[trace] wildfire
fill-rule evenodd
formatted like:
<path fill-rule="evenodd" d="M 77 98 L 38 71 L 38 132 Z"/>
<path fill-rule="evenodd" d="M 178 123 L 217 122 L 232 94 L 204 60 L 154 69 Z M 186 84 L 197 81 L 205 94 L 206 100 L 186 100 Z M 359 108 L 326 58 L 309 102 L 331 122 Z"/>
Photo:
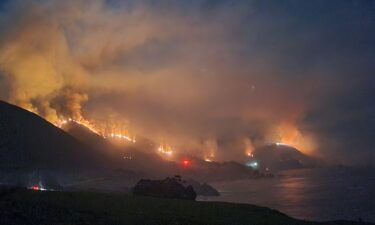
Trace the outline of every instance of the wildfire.
<path fill-rule="evenodd" d="M 213 138 L 208 138 L 210 139 L 205 140 L 204 144 L 205 150 L 204 149 L 203 159 L 207 162 L 211 162 L 215 159 L 215 155 L 217 151 L 218 146 L 217 144 L 217 140 Z"/>
<path fill-rule="evenodd" d="M 213 160 L 209 158 L 208 158 L 203 159 L 207 162 L 213 162 Z"/>
<path fill-rule="evenodd" d="M 247 156 L 252 158 L 253 157 L 254 157 L 253 153 L 254 149 L 251 139 L 246 137 L 243 141 L 245 148 L 245 153 Z"/>
<path fill-rule="evenodd" d="M 70 118 L 66 120 L 60 120 L 55 123 L 56 126 L 60 128 L 63 128 L 67 123 L 72 122 L 76 123 L 85 127 L 94 133 L 102 136 L 99 130 L 95 128 L 95 126 L 89 121 L 83 118 L 77 119 L 77 120 Z"/>
<path fill-rule="evenodd" d="M 66 120 L 60 120 L 54 124 L 58 127 L 63 128 L 68 122 L 73 122 L 85 127 L 91 131 L 92 132 L 104 138 L 108 138 L 124 140 L 131 143 L 136 143 L 136 139 L 135 136 L 130 136 L 127 131 L 116 133 L 118 132 L 113 132 L 109 134 L 104 130 L 106 129 L 99 129 L 98 126 L 91 122 L 83 118 L 81 118 L 77 120 L 70 118 Z"/>
<path fill-rule="evenodd" d="M 300 150 L 305 153 L 311 153 L 315 148 L 315 144 L 312 138 L 306 135 L 306 134 L 302 135 L 302 134 L 298 128 L 292 123 L 283 122 L 278 128 L 279 134 L 279 141 L 275 143 L 277 144 L 275 145 L 287 145 L 292 146 Z"/>
<path fill-rule="evenodd" d="M 137 143 L 136 142 L 135 136 L 132 137 L 117 133 L 118 134 L 114 133 L 111 133 L 110 136 L 112 138 L 122 139 L 133 143 Z"/>
<path fill-rule="evenodd" d="M 249 157 L 254 157 L 253 153 L 252 152 L 248 152 L 245 154 Z"/>
<path fill-rule="evenodd" d="M 161 144 L 158 149 L 158 152 L 166 156 L 170 156 L 169 157 L 173 155 L 173 153 L 172 148 L 168 145 Z"/>

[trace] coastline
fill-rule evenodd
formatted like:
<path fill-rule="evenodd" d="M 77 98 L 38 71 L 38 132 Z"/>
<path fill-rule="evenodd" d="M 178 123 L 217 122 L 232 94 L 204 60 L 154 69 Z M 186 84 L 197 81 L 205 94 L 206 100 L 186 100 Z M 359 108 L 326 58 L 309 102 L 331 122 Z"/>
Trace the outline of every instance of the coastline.
<path fill-rule="evenodd" d="M 0 213 L 0 224 L 36 224 L 40 225 L 47 224 L 107 224 L 161 224 L 165 225 L 170 224 L 180 224 L 193 225 L 198 224 L 239 225 L 246 224 L 269 225 L 274 224 L 303 225 L 334 224 L 338 225 L 355 224 L 372 224 L 355 221 L 315 222 L 295 219 L 275 210 L 269 208 L 246 204 L 229 203 L 219 202 L 207 202 L 183 200 L 165 199 L 135 196 L 127 194 L 87 192 L 62 192 L 36 191 L 20 189 L 10 192 L 1 195 L 0 204 L 3 210 Z"/>

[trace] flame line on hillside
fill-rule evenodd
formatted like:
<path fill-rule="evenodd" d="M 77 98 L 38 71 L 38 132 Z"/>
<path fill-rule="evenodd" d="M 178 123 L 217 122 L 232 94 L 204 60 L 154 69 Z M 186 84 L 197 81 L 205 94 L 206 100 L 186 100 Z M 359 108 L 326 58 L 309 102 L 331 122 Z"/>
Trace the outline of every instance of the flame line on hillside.
<path fill-rule="evenodd" d="M 67 124 L 67 123 L 72 122 L 76 123 L 88 129 L 92 132 L 104 138 L 108 138 L 125 140 L 132 143 L 136 143 L 136 138 L 134 135 L 133 137 L 126 135 L 122 133 L 117 133 L 113 132 L 108 135 L 104 132 L 97 128 L 96 127 L 93 123 L 83 118 L 77 120 L 70 118 L 66 120 L 60 120 L 56 123 L 54 125 L 61 129 Z"/>

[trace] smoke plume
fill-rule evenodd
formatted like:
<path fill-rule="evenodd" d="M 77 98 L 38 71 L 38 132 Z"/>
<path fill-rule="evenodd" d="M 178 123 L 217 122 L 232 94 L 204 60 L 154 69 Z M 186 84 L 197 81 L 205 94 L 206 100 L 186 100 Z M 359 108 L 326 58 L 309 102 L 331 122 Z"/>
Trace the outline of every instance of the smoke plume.
<path fill-rule="evenodd" d="M 222 160 L 242 157 L 248 149 L 272 142 L 285 142 L 294 145 L 306 153 L 323 155 L 337 150 L 328 148 L 327 136 L 321 137 L 320 128 L 314 125 L 322 123 L 328 116 L 312 124 L 311 115 L 321 110 L 326 112 L 331 109 L 327 99 L 344 96 L 360 85 L 360 80 L 350 80 L 348 73 L 364 67 L 362 62 L 348 69 L 345 63 L 348 50 L 340 50 L 340 43 L 333 46 L 335 38 L 330 39 L 330 27 L 321 27 L 318 31 L 313 23 L 309 29 L 297 23 L 297 19 L 283 10 L 278 3 L 268 4 L 261 1 L 197 1 L 189 2 L 164 0 L 160 1 L 50 0 L 18 0 L 6 2 L 0 16 L 0 97 L 39 114 L 52 122 L 68 118 L 79 119 L 83 117 L 93 120 L 114 119 L 125 122 L 132 131 L 160 142 L 166 142 L 182 151 L 194 152 L 206 157 L 214 156 Z M 334 136 L 331 141 L 336 143 Z"/>

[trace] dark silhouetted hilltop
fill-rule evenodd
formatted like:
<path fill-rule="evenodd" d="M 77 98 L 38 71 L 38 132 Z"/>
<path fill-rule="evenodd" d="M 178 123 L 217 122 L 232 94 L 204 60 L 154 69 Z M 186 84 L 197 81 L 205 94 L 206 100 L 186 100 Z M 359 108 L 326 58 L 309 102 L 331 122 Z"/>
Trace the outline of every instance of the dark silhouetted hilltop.
<path fill-rule="evenodd" d="M 50 170 L 73 170 L 87 168 L 96 168 L 105 167 L 108 158 L 104 153 L 99 151 L 84 144 L 78 140 L 37 115 L 33 113 L 16 106 L 0 101 L 0 168 L 5 169 L 12 168 Z"/>
<path fill-rule="evenodd" d="M 317 160 L 310 157 L 304 154 L 300 151 L 292 146 L 284 144 L 269 144 L 271 145 L 266 145 L 256 149 L 253 153 L 253 157 L 255 161 L 259 164 L 259 169 L 269 169 L 272 171 L 276 171 L 290 169 L 306 168 L 310 168 L 318 166 L 319 162 Z"/>

